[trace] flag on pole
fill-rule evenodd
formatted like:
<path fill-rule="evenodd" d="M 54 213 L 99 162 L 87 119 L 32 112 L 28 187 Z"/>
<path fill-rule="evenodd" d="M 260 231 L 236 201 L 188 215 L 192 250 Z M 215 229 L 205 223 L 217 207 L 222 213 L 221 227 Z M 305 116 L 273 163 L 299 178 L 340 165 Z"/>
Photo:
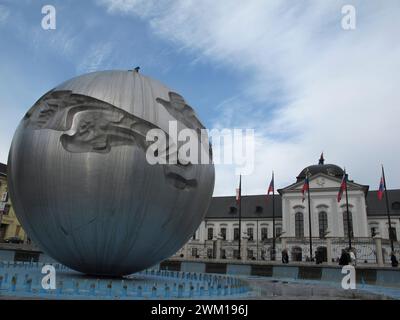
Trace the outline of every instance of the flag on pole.
<path fill-rule="evenodd" d="M 239 189 L 240 188 L 236 188 L 236 201 L 238 204 L 240 200 Z"/>
<path fill-rule="evenodd" d="M 272 173 L 272 177 L 267 193 L 268 196 L 270 193 L 274 193 L 274 173 Z"/>
<path fill-rule="evenodd" d="M 378 192 L 377 195 L 378 193 L 378 199 L 381 200 L 382 200 L 384 193 L 384 179 L 382 174 L 380 181 Z"/>
<path fill-rule="evenodd" d="M 236 201 L 238 205 L 241 200 L 240 197 L 241 199 L 241 175 L 240 177 L 239 188 L 236 188 Z"/>
<path fill-rule="evenodd" d="M 309 181 L 308 174 L 307 172 L 306 177 L 304 181 L 304 184 L 301 192 L 302 192 L 303 197 L 302 198 L 302 202 L 304 202 L 305 198 L 305 192 L 309 192 Z"/>
<path fill-rule="evenodd" d="M 346 190 L 347 182 L 347 176 L 345 172 L 344 172 L 341 183 L 339 191 L 337 197 L 337 201 L 340 202 L 344 191 Z"/>

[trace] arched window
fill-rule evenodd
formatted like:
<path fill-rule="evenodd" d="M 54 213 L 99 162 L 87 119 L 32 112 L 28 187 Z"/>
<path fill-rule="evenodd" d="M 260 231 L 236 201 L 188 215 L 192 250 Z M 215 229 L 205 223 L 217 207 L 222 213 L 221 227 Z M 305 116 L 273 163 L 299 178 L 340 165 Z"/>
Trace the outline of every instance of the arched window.
<path fill-rule="evenodd" d="M 347 239 L 349 237 L 348 232 L 349 228 L 350 230 L 350 235 L 352 239 L 354 236 L 353 231 L 353 227 L 352 214 L 353 213 L 349 212 L 349 224 L 348 222 L 347 211 L 344 211 L 343 214 L 343 219 L 344 235 Z"/>
<path fill-rule="evenodd" d="M 296 238 L 303 238 L 304 236 L 304 224 L 303 215 L 301 212 L 297 212 L 295 215 L 295 234 Z"/>
<path fill-rule="evenodd" d="M 320 238 L 324 238 L 327 230 L 328 228 L 328 221 L 327 214 L 325 211 L 321 211 L 318 216 L 319 220 L 319 236 Z"/>

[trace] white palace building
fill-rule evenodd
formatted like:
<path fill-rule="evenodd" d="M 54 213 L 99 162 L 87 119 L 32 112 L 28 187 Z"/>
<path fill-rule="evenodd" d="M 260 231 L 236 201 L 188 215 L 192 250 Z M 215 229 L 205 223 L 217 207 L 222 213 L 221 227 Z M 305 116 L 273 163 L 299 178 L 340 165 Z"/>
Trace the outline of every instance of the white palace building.
<path fill-rule="evenodd" d="M 338 165 L 325 164 L 322 156 L 318 164 L 309 166 L 300 172 L 295 183 L 279 190 L 275 197 L 275 227 L 276 235 L 275 246 L 277 254 L 276 259 L 280 261 L 282 249 L 287 248 L 290 261 L 307 261 L 310 254 L 308 200 L 302 201 L 302 189 L 306 173 L 309 174 L 312 244 L 314 257 L 316 250 L 321 253 L 325 262 L 336 263 L 342 249 L 349 247 L 348 229 L 350 229 L 352 246 L 355 250 L 358 263 L 390 263 L 390 254 L 389 227 L 385 199 L 378 200 L 377 191 L 369 191 L 369 186 L 348 180 L 348 198 L 350 227 L 348 224 L 345 193 L 339 203 L 337 197 L 344 172 Z M 174 256 L 178 259 L 237 259 L 239 255 L 239 226 L 238 211 L 235 196 L 214 197 L 203 221 L 191 240 Z M 255 195 L 251 196 L 242 196 L 241 225 L 242 234 L 240 255 L 242 260 L 270 260 L 273 241 L 273 224 L 272 195 Z M 400 190 L 388 190 L 389 205 L 395 253 L 399 258 L 400 244 L 396 239 L 400 239 Z"/>

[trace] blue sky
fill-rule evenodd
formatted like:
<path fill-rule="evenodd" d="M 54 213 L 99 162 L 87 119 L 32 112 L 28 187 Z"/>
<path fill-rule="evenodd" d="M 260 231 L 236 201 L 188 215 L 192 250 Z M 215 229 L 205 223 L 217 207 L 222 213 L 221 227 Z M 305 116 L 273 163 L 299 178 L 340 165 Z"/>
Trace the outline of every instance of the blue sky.
<path fill-rule="evenodd" d="M 65 80 L 86 72 L 108 69 L 130 69 L 139 65 L 143 73 L 159 80 L 183 95 L 207 127 L 255 128 L 257 140 L 255 172 L 243 180 L 244 193 L 254 194 L 265 191 L 272 168 L 276 171 L 277 184 L 281 187 L 292 182 L 303 167 L 316 162 L 322 150 L 328 161 L 346 167 L 352 179 L 376 189 L 379 178 L 379 164 L 385 163 L 391 187 L 400 187 L 400 153 L 397 148 L 400 131 L 398 123 L 400 94 L 396 86 L 400 81 L 399 45 L 398 38 L 400 5 L 398 1 L 311 1 L 296 2 L 279 0 L 271 1 L 202 1 L 104 0 L 80 1 L 0 0 L 0 161 L 6 162 L 13 133 L 24 113 L 42 94 Z M 215 195 L 233 194 L 237 179 L 231 166 L 218 166 Z M 341 9 L 344 4 L 353 4 L 357 14 L 357 28 L 347 32 L 341 28 Z M 41 26 L 41 8 L 49 3 L 57 9 L 57 30 L 43 30 Z"/>
<path fill-rule="evenodd" d="M 0 51 L 1 67 L 2 106 L 12 103 L 19 115 L 43 93 L 64 80 L 86 72 L 107 69 L 131 69 L 138 65 L 142 67 L 142 72 L 167 84 L 185 95 L 187 100 L 196 102 L 198 113 L 205 123 L 211 118 L 212 108 L 231 95 L 239 89 L 239 75 L 227 69 L 215 67 L 208 61 L 195 61 L 195 57 L 186 51 L 153 35 L 148 25 L 139 18 L 120 15 L 111 15 L 101 6 L 89 1 L 38 1 L 0 2 L 9 12 L 8 22 L 3 22 L 1 30 L 1 39 L 3 50 Z M 47 4 L 55 5 L 57 12 L 57 29 L 44 31 L 41 27 L 41 8 Z"/>

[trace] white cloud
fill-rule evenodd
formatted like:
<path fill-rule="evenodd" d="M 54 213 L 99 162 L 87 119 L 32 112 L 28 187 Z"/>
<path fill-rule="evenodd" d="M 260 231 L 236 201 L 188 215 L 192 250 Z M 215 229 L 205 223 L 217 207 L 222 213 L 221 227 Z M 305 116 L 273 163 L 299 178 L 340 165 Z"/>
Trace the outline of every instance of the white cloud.
<path fill-rule="evenodd" d="M 19 32 L 22 37 L 26 37 L 27 30 L 32 33 L 32 43 L 35 52 L 41 52 L 43 48 L 47 48 L 52 51 L 56 52 L 66 58 L 71 59 L 73 58 L 79 48 L 77 40 L 78 36 L 77 31 L 70 27 L 60 28 L 53 30 L 44 30 L 40 28 L 33 28 L 29 29 L 24 25 L 19 27 Z"/>
<path fill-rule="evenodd" d="M 77 67 L 77 73 L 81 74 L 91 72 L 97 71 L 101 69 L 107 69 L 110 65 L 110 60 L 109 60 L 113 50 L 113 45 L 110 43 L 99 43 L 91 46 L 88 51 L 86 55 L 82 59 L 82 60 Z"/>
<path fill-rule="evenodd" d="M 0 25 L 4 24 L 8 20 L 10 13 L 9 9 L 5 6 L 4 5 L 0 5 Z"/>
<path fill-rule="evenodd" d="M 400 112 L 400 92 L 396 87 L 400 81 L 400 45 L 398 41 L 400 4 L 396 1 L 379 2 L 375 1 L 308 1 L 295 3 L 287 1 L 172 1 L 162 2 L 130 0 L 101 0 L 111 13 L 133 14 L 147 20 L 156 34 L 175 43 L 200 59 L 207 59 L 243 73 L 243 85 L 244 95 L 220 106 L 222 116 L 214 124 L 255 128 L 258 135 L 255 174 L 244 178 L 244 191 L 250 193 L 264 192 L 269 180 L 271 170 L 275 169 L 278 183 L 282 186 L 293 181 L 296 175 L 304 166 L 316 162 L 320 152 L 325 151 L 327 160 L 347 168 L 352 178 L 360 183 L 369 184 L 375 189 L 380 174 L 379 163 L 384 162 L 387 168 L 390 187 L 400 187 L 400 153 L 397 149 L 400 132 L 399 120 Z M 232 194 L 237 180 L 231 167 L 218 167 L 215 194 Z M 345 4 L 352 4 L 356 7 L 357 19 L 357 30 L 346 31 L 341 28 L 341 7 Z M 254 109 L 254 102 L 276 105 L 273 114 Z"/>

